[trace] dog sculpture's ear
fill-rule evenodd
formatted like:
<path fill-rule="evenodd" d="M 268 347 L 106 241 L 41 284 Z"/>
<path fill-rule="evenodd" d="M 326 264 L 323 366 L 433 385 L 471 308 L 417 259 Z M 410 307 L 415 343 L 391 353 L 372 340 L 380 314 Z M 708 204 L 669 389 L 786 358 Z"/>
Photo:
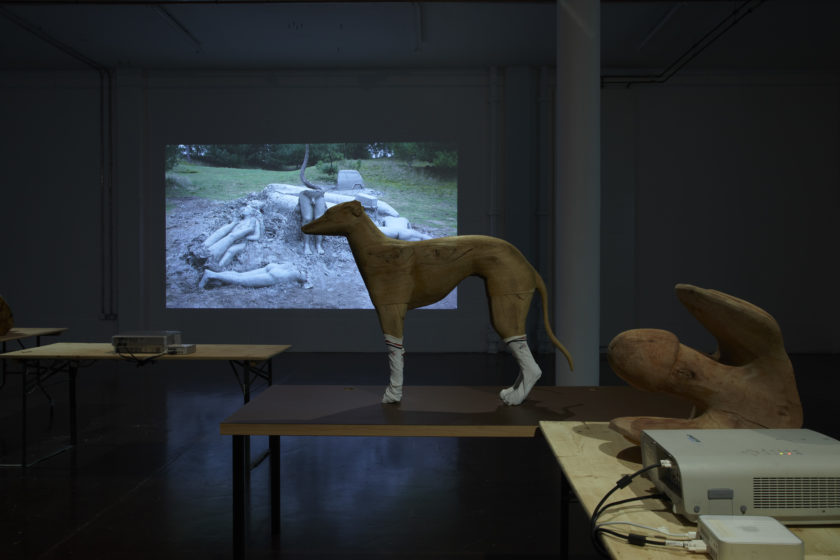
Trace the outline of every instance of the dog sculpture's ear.
<path fill-rule="evenodd" d="M 350 208 L 352 213 L 355 217 L 359 217 L 362 214 L 363 210 L 362 206 L 360 202 L 356 200 L 350 202 Z"/>

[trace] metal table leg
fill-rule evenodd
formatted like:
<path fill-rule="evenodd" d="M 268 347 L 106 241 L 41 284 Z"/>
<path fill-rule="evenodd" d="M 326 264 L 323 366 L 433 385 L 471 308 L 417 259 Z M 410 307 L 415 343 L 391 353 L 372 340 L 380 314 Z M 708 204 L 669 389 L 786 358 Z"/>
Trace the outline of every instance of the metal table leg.
<path fill-rule="evenodd" d="M 246 404 L 250 401 L 251 387 L 258 379 L 264 379 L 270 387 L 273 382 L 273 377 L 272 360 L 270 359 L 263 362 L 230 360 L 229 363 L 232 369 L 243 394 L 243 399 Z"/>
<path fill-rule="evenodd" d="M 252 385 L 259 379 L 264 379 L 270 387 L 273 382 L 272 358 L 263 362 L 230 360 L 229 363 L 233 371 L 242 392 L 244 403 L 247 404 L 250 400 Z M 270 450 L 267 450 L 254 459 L 250 464 L 250 468 L 253 469 L 260 465 L 270 454 Z M 245 440 L 246 451 L 250 457 L 249 441 Z"/>
<path fill-rule="evenodd" d="M 249 465 L 249 459 L 246 442 L 249 436 L 233 435 L 233 442 L 233 547 L 233 556 L 235 560 L 244 560 L 247 555 L 247 544 L 249 529 L 249 485 L 248 481 Z"/>
<path fill-rule="evenodd" d="M 560 560 L 568 560 L 569 556 L 569 526 L 570 522 L 569 518 L 570 512 L 571 497 L 572 491 L 570 483 L 561 469 L 561 484 L 560 488 L 561 498 L 561 513 L 562 517 L 560 529 L 560 537 L 561 541 L 560 556 Z"/>
<path fill-rule="evenodd" d="M 66 361 L 58 360 L 45 365 L 38 361 L 22 361 L 21 375 L 21 460 L 19 465 L 1 465 L 5 467 L 12 466 L 26 468 L 59 454 L 75 446 L 78 439 L 76 384 L 79 362 L 72 360 Z M 57 374 L 67 371 L 68 377 L 69 419 L 70 443 L 64 447 L 40 457 L 31 462 L 27 462 L 28 452 L 28 413 L 27 409 L 28 399 L 28 394 L 38 388 L 46 396 L 50 407 L 50 423 L 52 423 L 53 415 L 53 400 L 43 387 L 41 383 Z"/>
<path fill-rule="evenodd" d="M 22 408 L 21 413 L 21 457 L 20 466 L 25 469 L 27 465 L 27 392 L 28 394 L 27 379 L 28 369 L 25 365 L 21 377 L 21 404 Z"/>
<path fill-rule="evenodd" d="M 77 443 L 77 402 L 76 383 L 78 367 L 77 363 L 71 362 L 68 366 L 68 382 L 69 386 L 68 390 L 69 406 L 70 442 L 71 446 L 75 446 Z"/>
<path fill-rule="evenodd" d="M 269 436 L 270 472 L 271 514 L 271 531 L 273 535 L 279 535 L 281 530 L 281 513 L 280 509 L 281 501 L 281 479 L 280 446 L 280 436 Z"/>

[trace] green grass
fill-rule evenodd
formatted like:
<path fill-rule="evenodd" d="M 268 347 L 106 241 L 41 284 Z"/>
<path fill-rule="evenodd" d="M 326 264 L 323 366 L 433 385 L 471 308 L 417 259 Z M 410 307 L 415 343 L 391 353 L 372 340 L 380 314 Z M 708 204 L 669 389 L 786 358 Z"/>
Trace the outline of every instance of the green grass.
<path fill-rule="evenodd" d="M 457 192 L 455 179 L 441 179 L 426 171 L 421 163 L 414 165 L 392 160 L 377 159 L 373 160 L 362 160 L 359 170 L 368 188 L 382 192 L 381 199 L 392 206 L 415 225 L 436 228 L 457 229 Z M 167 212 L 171 209 L 169 198 L 196 197 L 225 201 L 233 200 L 254 192 L 260 192 L 268 183 L 284 183 L 301 186 L 299 171 L 273 171 L 257 169 L 242 169 L 205 166 L 181 162 L 167 174 L 166 188 Z M 335 178 L 321 174 L 315 167 L 307 169 L 307 179 L 318 184 L 329 185 L 335 183 Z M 356 161 L 338 167 L 351 169 L 356 167 Z"/>
<path fill-rule="evenodd" d="M 166 176 L 177 178 L 184 178 L 192 184 L 192 188 L 186 188 L 181 185 L 173 185 L 168 182 L 166 192 L 167 198 L 187 197 L 195 197 L 226 201 L 237 199 L 249 193 L 261 191 L 268 183 L 285 183 L 300 184 L 298 171 L 284 172 L 271 171 L 256 169 L 242 169 L 206 166 L 184 163 L 179 163 Z"/>
<path fill-rule="evenodd" d="M 421 168 L 412 166 L 398 161 L 379 159 L 377 160 L 363 160 L 360 171 L 367 187 L 384 193 L 382 199 L 393 207 L 414 224 L 437 228 L 457 229 L 457 192 L 455 179 L 445 180 L 435 177 Z"/>

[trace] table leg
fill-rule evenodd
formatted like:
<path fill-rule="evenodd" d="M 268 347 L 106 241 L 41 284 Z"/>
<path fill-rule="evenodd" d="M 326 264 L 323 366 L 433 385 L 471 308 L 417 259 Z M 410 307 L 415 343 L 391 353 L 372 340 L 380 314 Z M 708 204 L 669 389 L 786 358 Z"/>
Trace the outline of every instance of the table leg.
<path fill-rule="evenodd" d="M 26 469 L 27 463 L 27 377 L 28 367 L 24 366 L 23 372 L 21 376 L 21 447 L 21 467 Z"/>
<path fill-rule="evenodd" d="M 248 519 L 249 486 L 247 476 L 250 470 L 246 443 L 248 436 L 234 435 L 233 440 L 233 528 L 233 556 L 235 560 L 243 560 L 247 557 Z"/>
<path fill-rule="evenodd" d="M 270 472 L 271 519 L 271 531 L 273 535 L 279 535 L 281 530 L 281 513 L 280 509 L 281 499 L 281 469 L 280 446 L 280 436 L 269 436 Z"/>
<path fill-rule="evenodd" d="M 6 360 L 0 360 L 0 388 L 5 387 L 6 379 Z M 6 353 L 6 341 L 2 341 L 2 353 Z"/>
<path fill-rule="evenodd" d="M 272 358 L 262 362 L 229 360 L 229 363 L 233 371 L 242 392 L 244 401 L 246 404 L 250 401 L 251 391 L 251 386 L 256 380 L 261 378 L 266 380 L 268 385 L 272 385 L 273 379 Z"/>
<path fill-rule="evenodd" d="M 75 446 L 77 443 L 77 401 L 76 388 L 77 368 L 76 364 L 71 363 L 68 367 L 69 403 L 70 415 L 69 419 L 70 425 L 70 438 L 71 446 Z"/>
<path fill-rule="evenodd" d="M 561 512 L 562 518 L 560 530 L 560 537 L 561 541 L 560 556 L 560 560 L 568 560 L 569 556 L 569 522 L 571 496 L 572 488 L 565 474 L 561 470 L 561 484 L 560 488 L 561 496 Z"/>

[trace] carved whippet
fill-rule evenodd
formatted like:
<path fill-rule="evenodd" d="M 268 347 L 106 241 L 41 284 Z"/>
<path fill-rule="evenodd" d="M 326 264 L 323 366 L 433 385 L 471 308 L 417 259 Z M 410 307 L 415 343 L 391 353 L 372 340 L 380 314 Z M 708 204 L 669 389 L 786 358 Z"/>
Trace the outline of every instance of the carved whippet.
<path fill-rule="evenodd" d="M 500 392 L 501 399 L 510 406 L 522 403 L 541 375 L 526 341 L 525 324 L 534 290 L 538 290 L 542 298 L 544 321 L 550 340 L 564 355 L 573 369 L 571 356 L 553 333 L 548 319 L 546 286 L 539 274 L 513 245 L 498 238 L 476 235 L 457 236 L 418 241 L 403 241 L 387 237 L 370 219 L 357 200 L 333 206 L 320 217 L 302 227 L 304 234 L 333 235 L 346 237 L 379 319 L 389 353 L 390 383 L 382 399 L 385 403 L 399 402 L 402 396 L 403 374 L 403 329 L 406 310 L 433 304 L 443 298 L 467 276 L 479 276 L 485 280 L 492 325 L 505 341 L 519 364 L 520 372 L 514 384 Z"/>

